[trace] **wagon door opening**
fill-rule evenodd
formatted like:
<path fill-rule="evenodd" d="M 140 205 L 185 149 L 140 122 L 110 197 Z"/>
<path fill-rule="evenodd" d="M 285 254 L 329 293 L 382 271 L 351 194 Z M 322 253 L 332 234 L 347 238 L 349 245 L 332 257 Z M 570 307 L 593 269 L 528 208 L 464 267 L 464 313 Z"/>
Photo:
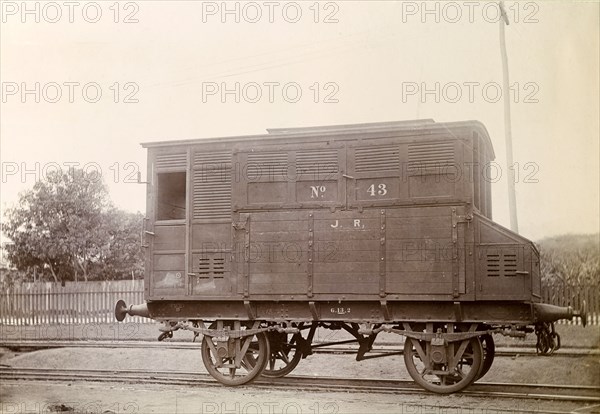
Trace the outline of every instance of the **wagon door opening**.
<path fill-rule="evenodd" d="M 173 220 L 184 220 L 186 217 L 186 172 L 173 172 L 169 173 L 161 173 L 157 174 L 157 210 L 156 221 Z"/>
<path fill-rule="evenodd" d="M 151 164 L 155 173 L 154 178 L 149 190 L 148 216 L 151 225 L 146 233 L 150 255 L 150 293 L 150 297 L 179 296 L 185 294 L 186 262 L 186 226 L 188 214 L 188 197 L 187 152 L 179 153 L 157 154 Z"/>

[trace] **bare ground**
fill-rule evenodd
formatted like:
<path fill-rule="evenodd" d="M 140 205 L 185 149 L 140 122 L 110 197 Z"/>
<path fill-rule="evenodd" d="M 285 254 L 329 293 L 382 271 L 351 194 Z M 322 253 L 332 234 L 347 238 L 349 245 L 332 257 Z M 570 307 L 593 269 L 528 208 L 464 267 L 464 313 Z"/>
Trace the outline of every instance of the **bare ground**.
<path fill-rule="evenodd" d="M 79 383 L 74 384 L 58 383 L 16 383 L 2 383 L 0 398 L 5 412 L 17 413 L 58 411 L 76 413 L 159 413 L 262 414 L 287 413 L 291 414 L 384 413 L 446 414 L 471 413 L 495 414 L 500 412 L 519 413 L 527 411 L 543 413 L 560 412 L 597 413 L 599 408 L 590 405 L 570 403 L 555 403 L 543 401 L 528 401 L 509 399 L 474 398 L 457 394 L 444 396 L 415 394 L 376 394 L 311 391 L 300 392 L 276 390 L 259 390 L 248 387 L 227 388 L 223 387 L 176 387 L 145 385 L 135 385 Z"/>
<path fill-rule="evenodd" d="M 1 413 L 36 411 L 41 412 L 48 411 L 109 413 L 276 413 L 280 412 L 293 413 L 470 413 L 477 412 L 494 413 L 503 411 L 572 412 L 600 412 L 600 407 L 588 407 L 584 404 L 521 401 L 474 398 L 458 394 L 447 396 L 406 394 L 398 395 L 368 393 L 298 392 L 254 389 L 250 386 L 235 388 L 229 388 L 218 385 L 211 387 L 169 387 L 140 384 L 136 385 L 79 383 L 50 383 L 2 382 L 0 389 Z M 16 354 L 1 349 L 0 364 L 18 367 L 29 367 L 105 369 L 143 369 L 161 371 L 191 371 L 204 372 L 199 349 L 63 348 Z M 498 357 L 483 381 L 591 385 L 600 385 L 600 361 L 598 356 L 567 357 L 562 355 L 558 354 L 548 357 L 528 356 Z M 409 379 L 401 356 L 356 362 L 353 355 L 318 354 L 301 361 L 294 374 L 314 376 L 338 376 L 372 378 Z M 598 327 L 561 326 L 564 345 L 597 344 Z M 158 332 L 155 325 L 144 325 L 133 336 L 129 330 L 126 339 L 153 339 Z M 523 340 L 499 337 L 500 346 L 533 345 L 535 337 Z M 340 340 L 345 338 L 342 333 L 321 332 L 319 340 Z M 176 332 L 174 340 L 190 341 L 191 335 L 187 332 Z M 98 332 L 112 333 L 121 332 L 112 327 L 102 327 Z M 394 337 L 383 336 L 382 340 L 388 342 L 398 340 Z"/>

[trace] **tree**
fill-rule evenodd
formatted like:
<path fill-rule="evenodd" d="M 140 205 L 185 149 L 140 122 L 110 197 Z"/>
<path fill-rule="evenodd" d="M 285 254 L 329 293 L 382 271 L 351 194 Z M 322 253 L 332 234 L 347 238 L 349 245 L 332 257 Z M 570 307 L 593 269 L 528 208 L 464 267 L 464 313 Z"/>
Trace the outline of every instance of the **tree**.
<path fill-rule="evenodd" d="M 592 235 L 565 235 L 544 239 L 539 242 L 540 251 L 541 271 L 544 282 L 551 283 L 561 283 L 579 285 L 597 285 L 600 281 L 600 237 L 597 233 Z"/>
<path fill-rule="evenodd" d="M 72 169 L 67 172 L 55 171 L 49 173 L 44 181 L 38 181 L 32 189 L 20 195 L 18 206 L 7 210 L 7 220 L 3 229 L 13 243 L 7 246 L 7 258 L 18 270 L 25 270 L 36 267 L 56 281 L 74 280 L 96 278 L 113 279 L 123 273 L 126 266 L 138 273 L 142 262 L 142 256 L 138 245 L 133 245 L 132 234 L 138 235 L 134 222 L 138 216 L 120 211 L 113 208 L 108 197 L 108 192 L 99 175 L 88 175 L 83 170 Z M 132 272 L 126 271 L 129 278 Z"/>
<path fill-rule="evenodd" d="M 143 277 L 144 268 L 143 263 L 143 252 L 140 246 L 140 232 L 143 216 L 141 213 L 133 214 L 116 209 L 112 209 L 105 214 L 105 221 L 106 231 L 108 235 L 108 248 L 100 266 L 96 266 L 97 270 L 95 273 L 102 279 L 119 279 L 130 278 L 133 271 L 134 277 L 139 278 Z"/>

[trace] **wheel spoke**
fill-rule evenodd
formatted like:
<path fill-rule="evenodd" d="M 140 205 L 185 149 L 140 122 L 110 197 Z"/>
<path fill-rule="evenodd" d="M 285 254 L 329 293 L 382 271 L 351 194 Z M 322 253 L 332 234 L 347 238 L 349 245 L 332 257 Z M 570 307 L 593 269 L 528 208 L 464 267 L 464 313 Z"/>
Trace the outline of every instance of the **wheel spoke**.
<path fill-rule="evenodd" d="M 301 336 L 297 334 L 292 335 L 283 333 L 271 332 L 268 335 L 271 351 L 266 369 L 263 371 L 262 375 L 266 377 L 276 378 L 285 376 L 295 368 L 303 355 L 296 344 Z"/>
<path fill-rule="evenodd" d="M 212 339 L 213 338 L 208 337 L 207 342 L 209 349 L 210 347 L 210 352 L 214 358 L 217 367 L 222 367 L 223 365 L 223 359 L 218 356 L 218 353 L 215 345 Z"/>
<path fill-rule="evenodd" d="M 270 370 L 274 370 L 276 359 L 275 355 L 271 355 L 269 359 L 269 368 Z"/>
<path fill-rule="evenodd" d="M 411 341 L 417 353 L 418 353 L 419 359 L 421 359 L 421 361 L 425 361 L 427 359 L 425 353 L 425 352 L 422 347 L 420 342 L 416 340 L 410 338 L 405 339 Z"/>
<path fill-rule="evenodd" d="M 282 352 L 278 353 L 280 354 L 281 358 L 285 363 L 286 365 L 289 364 L 289 359 L 286 353 Z"/>

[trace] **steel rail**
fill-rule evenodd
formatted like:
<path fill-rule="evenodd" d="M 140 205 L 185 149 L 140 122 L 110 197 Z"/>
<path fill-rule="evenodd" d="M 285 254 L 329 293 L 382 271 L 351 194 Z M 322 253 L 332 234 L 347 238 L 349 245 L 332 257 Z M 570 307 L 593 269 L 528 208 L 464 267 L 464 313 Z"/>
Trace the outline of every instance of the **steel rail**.
<path fill-rule="evenodd" d="M 151 348 L 164 349 L 199 349 L 201 343 L 197 342 L 180 342 L 132 341 L 105 340 L 97 341 L 53 341 L 32 340 L 28 341 L 0 341 L 0 348 L 4 347 L 13 350 L 68 348 L 120 348 L 143 349 Z M 316 342 L 313 346 L 312 351 L 316 354 L 357 354 L 358 347 L 329 346 L 325 343 Z M 534 346 L 530 347 L 524 347 L 496 348 L 495 357 L 537 356 L 537 354 Z M 600 349 L 594 348 L 573 348 L 563 347 L 552 355 L 570 357 L 577 357 L 595 355 L 600 355 Z M 372 349 L 369 353 L 374 354 L 389 353 L 402 354 L 403 351 L 400 345 L 395 345 L 387 346 L 383 345 Z"/>
<path fill-rule="evenodd" d="M 88 369 L 24 368 L 0 367 L 0 374 L 3 383 L 8 380 L 122 382 L 167 385 L 196 386 L 200 385 L 213 386 L 223 386 L 207 374 L 195 372 L 170 371 L 122 370 Z M 362 379 L 353 379 L 334 377 L 316 377 L 291 375 L 283 378 L 275 379 L 259 378 L 246 387 L 304 390 L 373 392 L 388 393 L 412 393 L 432 395 L 411 381 L 366 378 Z M 549 400 L 554 401 L 588 402 L 600 403 L 600 386 L 542 384 L 527 384 L 483 382 L 474 384 L 458 394 L 479 397 L 487 397 Z"/>

